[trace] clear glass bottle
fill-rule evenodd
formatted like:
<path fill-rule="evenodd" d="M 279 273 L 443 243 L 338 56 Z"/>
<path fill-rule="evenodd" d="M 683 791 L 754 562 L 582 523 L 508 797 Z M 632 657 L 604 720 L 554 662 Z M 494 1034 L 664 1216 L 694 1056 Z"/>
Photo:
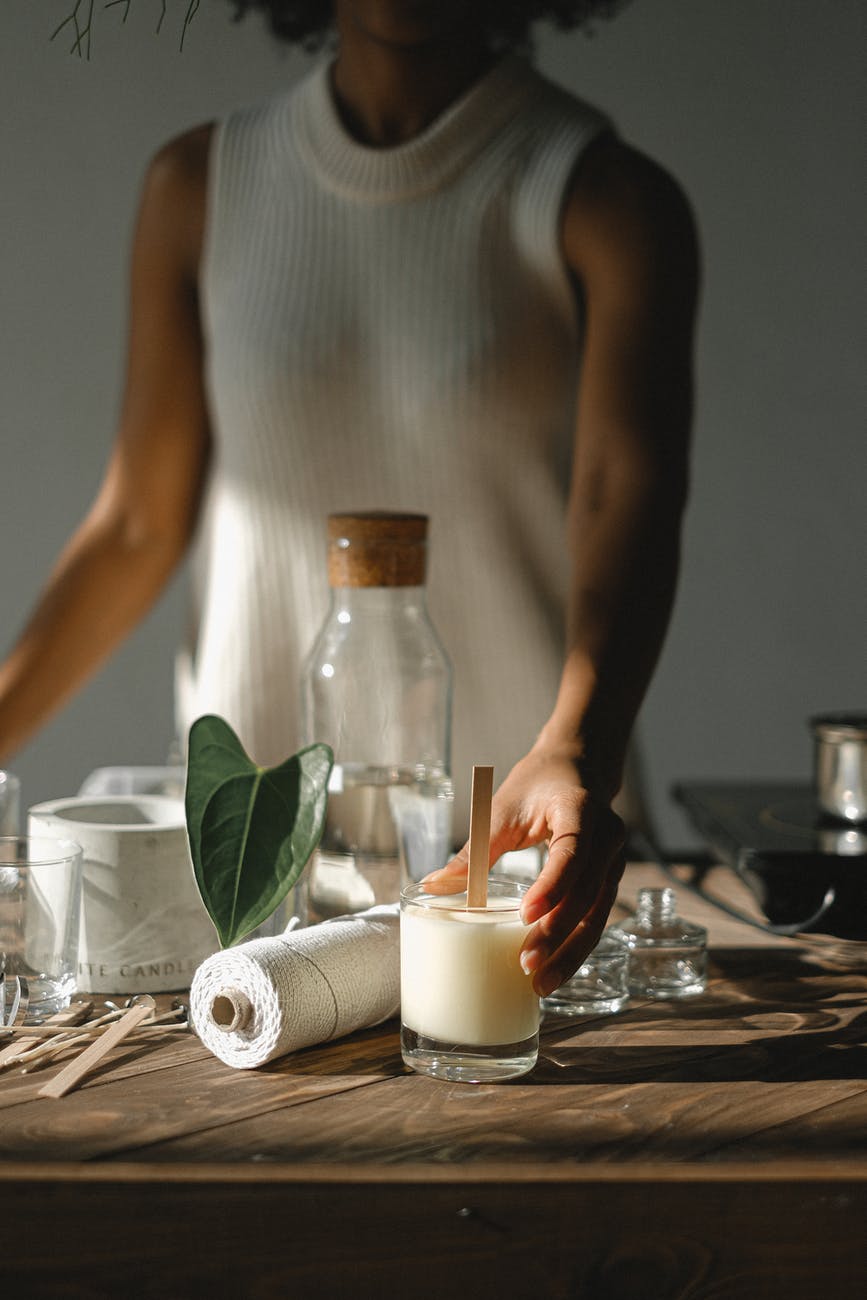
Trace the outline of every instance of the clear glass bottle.
<path fill-rule="evenodd" d="M 405 880 L 388 790 L 409 785 L 427 796 L 447 783 L 450 759 L 452 673 L 449 660 L 428 615 L 425 584 L 428 519 L 421 515 L 368 512 L 328 517 L 328 564 L 331 606 L 303 670 L 302 681 L 302 723 L 305 743 L 319 741 L 331 744 L 335 754 L 324 833 L 309 872 L 309 920 L 313 922 L 385 902 L 397 902 Z"/>
<path fill-rule="evenodd" d="M 667 887 L 659 889 L 643 889 L 639 891 L 635 915 L 609 928 L 611 932 L 629 947 L 629 960 L 627 980 L 630 995 L 659 999 L 674 999 L 685 998 L 702 993 L 706 987 L 707 933 L 706 928 L 679 917 L 676 912 L 676 895 L 674 889 Z"/>

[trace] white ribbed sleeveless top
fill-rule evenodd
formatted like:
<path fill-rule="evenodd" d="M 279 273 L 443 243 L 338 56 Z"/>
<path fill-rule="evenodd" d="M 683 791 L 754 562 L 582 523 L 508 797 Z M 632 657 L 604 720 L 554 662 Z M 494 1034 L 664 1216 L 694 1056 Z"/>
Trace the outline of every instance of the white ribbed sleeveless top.
<path fill-rule="evenodd" d="M 301 666 L 328 607 L 325 522 L 328 512 L 381 508 L 430 515 L 429 603 L 432 617 L 454 664 L 453 770 L 457 790 L 456 833 L 464 833 L 471 763 L 494 763 L 497 781 L 530 746 L 553 706 L 562 664 L 568 560 L 565 526 L 580 349 L 579 315 L 560 251 L 558 226 L 565 186 L 584 147 L 607 123 L 601 114 L 546 81 L 526 61 L 510 55 L 417 137 L 391 149 L 360 146 L 344 130 L 331 99 L 328 69 L 323 63 L 287 94 L 219 122 L 213 138 L 201 287 L 214 452 L 203 520 L 196 543 L 190 639 L 179 661 L 178 721 L 181 735 L 205 711 L 226 717 L 258 763 L 276 763 L 297 748 Z"/>

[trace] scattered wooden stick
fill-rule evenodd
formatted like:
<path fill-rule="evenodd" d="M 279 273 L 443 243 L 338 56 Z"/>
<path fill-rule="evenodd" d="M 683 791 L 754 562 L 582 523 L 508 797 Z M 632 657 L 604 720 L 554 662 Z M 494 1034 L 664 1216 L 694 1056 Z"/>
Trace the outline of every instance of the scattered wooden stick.
<path fill-rule="evenodd" d="M 34 1045 L 19 1042 L 15 1047 L 16 1055 L 4 1054 L 5 1058 L 0 1065 L 21 1066 L 24 1073 L 34 1068 L 39 1068 L 72 1047 L 91 1042 L 105 1034 L 111 1025 L 124 1015 L 125 1011 L 119 1010 L 80 1027 L 80 1031 L 74 1030 L 55 1035 Z M 159 1025 L 169 1029 L 187 1028 L 186 1021 L 173 1024 L 184 1012 L 184 1008 L 178 1007 L 144 1022 L 142 1027 L 147 1029 Z"/>
<path fill-rule="evenodd" d="M 11 1065 L 21 1067 L 22 1073 L 26 1073 L 35 1067 L 39 1068 L 73 1047 L 90 1043 L 107 1030 L 108 1025 L 92 1032 L 83 1032 L 76 1034 L 67 1035 L 47 1041 L 25 1051 L 10 1061 Z"/>
<path fill-rule="evenodd" d="M 51 1047 L 60 1042 L 67 1042 L 83 1033 L 91 1036 L 109 1023 L 118 1020 L 124 1013 L 122 1008 L 105 1014 L 81 1025 L 56 1025 L 49 1027 L 46 1021 L 43 1026 L 33 1027 L 42 1031 L 34 1035 L 25 1035 L 15 1044 L 4 1050 L 0 1057 L 0 1065 L 17 1063 L 19 1054 L 29 1056 Z M 34 1037 L 40 1041 L 34 1046 L 30 1040 Z"/>
<path fill-rule="evenodd" d="M 472 778 L 469 848 L 469 863 L 467 889 L 467 908 L 485 908 L 487 904 L 487 884 L 489 867 L 490 845 L 491 810 L 493 783 L 493 766 L 473 766 Z"/>
<path fill-rule="evenodd" d="M 153 1014 L 153 1007 L 148 1005 L 137 1005 L 124 1012 L 114 1024 L 56 1076 L 39 1089 L 38 1095 L 51 1098 L 60 1098 L 76 1087 L 80 1082 L 117 1044 L 140 1024 Z"/>
<path fill-rule="evenodd" d="M 13 1063 L 21 1052 L 28 1050 L 33 1040 L 40 1042 L 68 1034 L 70 1026 L 78 1025 L 88 1017 L 93 1009 L 93 1002 L 74 1003 L 68 1008 L 47 1018 L 39 1024 L 23 1025 L 7 1031 L 14 1039 L 0 1051 L 0 1069 L 8 1063 Z"/>

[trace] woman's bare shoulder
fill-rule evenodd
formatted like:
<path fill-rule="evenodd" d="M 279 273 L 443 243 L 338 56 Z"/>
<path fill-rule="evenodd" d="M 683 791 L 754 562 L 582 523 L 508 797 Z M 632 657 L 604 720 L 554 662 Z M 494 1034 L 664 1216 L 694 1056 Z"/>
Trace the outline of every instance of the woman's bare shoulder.
<path fill-rule="evenodd" d="M 209 161 L 214 123 L 205 123 L 176 136 L 160 147 L 152 157 L 146 170 L 140 207 L 139 226 L 142 233 L 170 243 L 192 272 L 197 268 L 204 234 L 207 199 Z"/>
<path fill-rule="evenodd" d="M 669 256 L 679 250 L 682 260 L 694 261 L 697 251 L 697 229 L 691 205 L 680 183 L 664 166 L 612 133 L 604 133 L 587 149 L 573 176 L 563 211 L 563 243 L 568 263 L 579 272 L 585 260 L 612 255 L 618 248 L 631 258 L 652 258 L 666 251 Z"/>
<path fill-rule="evenodd" d="M 210 150 L 215 123 L 209 122 L 186 131 L 172 138 L 160 147 L 150 161 L 147 176 L 148 182 L 176 191 L 186 191 L 190 196 L 199 190 L 203 197 L 206 191 Z"/>

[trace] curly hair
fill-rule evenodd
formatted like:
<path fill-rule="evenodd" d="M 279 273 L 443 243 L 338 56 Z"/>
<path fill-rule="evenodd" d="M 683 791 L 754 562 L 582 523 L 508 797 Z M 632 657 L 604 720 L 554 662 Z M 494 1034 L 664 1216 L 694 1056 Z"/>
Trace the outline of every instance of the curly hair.
<path fill-rule="evenodd" d="M 476 11 L 491 43 L 497 47 L 515 47 L 528 44 L 531 26 L 538 21 L 548 21 L 562 30 L 569 30 L 587 25 L 595 18 L 612 16 L 627 0 L 475 0 Z M 250 11 L 262 11 L 274 35 L 280 39 L 314 49 L 322 44 L 332 27 L 333 15 L 333 0 L 229 0 L 234 5 L 236 22 Z"/>

